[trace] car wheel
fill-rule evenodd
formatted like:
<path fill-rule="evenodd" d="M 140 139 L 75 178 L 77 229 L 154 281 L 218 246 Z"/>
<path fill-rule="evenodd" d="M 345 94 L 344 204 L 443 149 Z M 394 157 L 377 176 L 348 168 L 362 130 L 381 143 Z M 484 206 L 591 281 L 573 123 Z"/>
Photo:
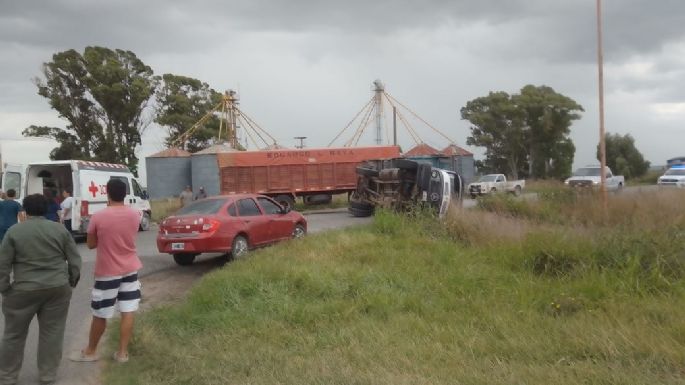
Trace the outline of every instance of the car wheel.
<path fill-rule="evenodd" d="M 275 199 L 282 207 L 287 208 L 294 209 L 295 202 L 294 201 L 293 197 L 288 195 L 282 194 L 284 195 L 279 195 L 275 197 Z"/>
<path fill-rule="evenodd" d="M 180 253 L 178 254 L 173 254 L 174 261 L 179 265 L 182 266 L 187 266 L 191 265 L 194 261 L 196 257 L 196 254 L 186 253 Z"/>
<path fill-rule="evenodd" d="M 519 185 L 515 186 L 513 193 L 516 196 L 520 196 L 522 191 L 521 186 L 517 186 Z"/>
<path fill-rule="evenodd" d="M 294 239 L 298 239 L 303 237 L 306 235 L 306 231 L 305 227 L 301 224 L 296 224 L 293 230 L 292 234 L 292 238 Z"/>
<path fill-rule="evenodd" d="M 141 219 L 139 227 L 139 231 L 148 231 L 150 228 L 151 221 L 150 214 L 146 212 L 144 212 L 141 218 Z"/>
<path fill-rule="evenodd" d="M 492 193 L 496 193 L 497 191 L 497 189 L 493 187 L 490 191 Z"/>
<path fill-rule="evenodd" d="M 239 258 L 247 254 L 249 249 L 249 245 L 246 236 L 239 235 L 234 238 L 231 250 L 231 254 L 233 258 Z"/>

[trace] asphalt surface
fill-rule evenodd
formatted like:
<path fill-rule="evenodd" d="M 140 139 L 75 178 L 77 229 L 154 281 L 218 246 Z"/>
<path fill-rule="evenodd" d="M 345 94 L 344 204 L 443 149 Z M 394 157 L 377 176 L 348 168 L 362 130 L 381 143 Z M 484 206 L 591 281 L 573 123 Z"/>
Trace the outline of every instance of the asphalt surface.
<path fill-rule="evenodd" d="M 83 260 L 81 283 L 74 289 L 65 332 L 64 355 L 61 366 L 58 384 L 72 385 L 81 384 L 99 384 L 99 368 L 97 363 L 74 363 L 68 360 L 68 356 L 71 351 L 81 349 L 86 345 L 90 322 L 90 290 L 93 284 L 93 275 L 95 256 L 94 250 L 90 250 L 82 242 L 78 247 Z M 169 269 L 188 269 L 188 274 L 194 274 L 193 269 L 177 266 L 169 255 L 158 253 L 155 242 L 156 228 L 138 234 L 137 244 L 138 252 L 144 266 L 139 275 L 143 277 L 162 272 Z M 369 223 L 371 218 L 353 218 L 344 210 L 324 210 L 306 215 L 308 222 L 308 232 L 313 233 L 333 229 L 362 224 Z M 34 318 L 27 340 L 22 371 L 18 384 L 38 384 L 38 377 L 36 365 L 37 335 L 37 322 Z M 201 266 L 212 268 L 222 266 L 217 262 L 221 257 L 217 254 L 212 255 L 202 255 L 197 258 L 195 264 Z M 4 331 L 4 317 L 0 317 L 0 332 Z"/>

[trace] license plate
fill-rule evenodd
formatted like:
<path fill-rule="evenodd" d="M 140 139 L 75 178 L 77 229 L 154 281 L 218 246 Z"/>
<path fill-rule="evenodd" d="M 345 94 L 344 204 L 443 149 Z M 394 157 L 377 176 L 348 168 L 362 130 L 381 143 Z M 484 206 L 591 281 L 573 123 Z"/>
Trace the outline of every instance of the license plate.
<path fill-rule="evenodd" d="M 174 250 L 184 250 L 185 248 L 185 244 L 183 243 L 172 243 L 171 245 L 171 249 Z"/>

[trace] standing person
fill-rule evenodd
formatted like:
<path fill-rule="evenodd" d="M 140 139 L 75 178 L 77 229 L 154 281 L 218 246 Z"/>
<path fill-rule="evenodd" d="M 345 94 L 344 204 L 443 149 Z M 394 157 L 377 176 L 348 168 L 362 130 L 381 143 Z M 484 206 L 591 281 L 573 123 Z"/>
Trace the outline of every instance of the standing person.
<path fill-rule="evenodd" d="M 56 202 L 55 197 L 55 192 L 52 190 L 47 190 L 45 195 L 48 203 L 47 210 L 45 217 L 47 219 L 56 222 L 60 222 L 60 205 Z"/>
<path fill-rule="evenodd" d="M 50 384 L 55 382 L 58 368 L 61 361 L 64 331 L 73 287 L 78 283 L 80 277 L 81 259 L 73 239 L 63 226 L 43 218 L 47 210 L 47 201 L 41 194 L 34 194 L 24 198 L 23 205 L 29 219 L 10 228 L 0 247 L 0 291 L 2 295 L 2 310 L 5 320 L 5 328 L 0 350 L 0 384 L 16 384 L 22 364 L 25 342 L 31 321 L 37 315 L 39 325 L 38 362 L 39 380 L 41 384 Z M 13 278 L 10 283 L 10 273 Z"/>
<path fill-rule="evenodd" d="M 71 233 L 72 231 L 72 219 L 71 221 L 72 214 L 73 202 L 73 198 L 69 189 L 64 189 L 62 193 L 63 198 L 64 198 L 60 206 L 61 209 L 60 222 L 64 224 L 65 228 Z"/>
<path fill-rule="evenodd" d="M 205 191 L 204 186 L 201 186 L 199 189 L 199 191 L 195 198 L 195 200 L 198 200 L 207 198 L 207 194 Z"/>
<path fill-rule="evenodd" d="M 14 189 L 8 189 L 4 200 L 0 201 L 0 242 L 9 228 L 18 222 L 22 215 L 23 210 L 21 205 L 15 201 L 16 193 Z"/>
<path fill-rule="evenodd" d="M 142 266 L 136 251 L 135 241 L 141 217 L 140 213 L 124 204 L 126 193 L 126 184 L 118 179 L 111 179 L 107 184 L 108 207 L 92 215 L 87 232 L 87 244 L 90 249 L 96 248 L 95 277 L 91 306 L 93 315 L 90 329 L 88 347 L 71 355 L 70 359 L 74 361 L 89 362 L 98 360 L 98 344 L 106 328 L 107 320 L 113 317 L 117 303 L 121 315 L 119 348 L 114 353 L 115 362 L 128 362 L 128 346 L 133 330 L 134 313 L 138 308 L 141 295 L 137 272 Z"/>
<path fill-rule="evenodd" d="M 192 191 L 191 186 L 188 185 L 181 193 L 179 197 L 180 199 L 181 207 L 185 207 L 188 204 L 193 200 L 193 195 Z"/>

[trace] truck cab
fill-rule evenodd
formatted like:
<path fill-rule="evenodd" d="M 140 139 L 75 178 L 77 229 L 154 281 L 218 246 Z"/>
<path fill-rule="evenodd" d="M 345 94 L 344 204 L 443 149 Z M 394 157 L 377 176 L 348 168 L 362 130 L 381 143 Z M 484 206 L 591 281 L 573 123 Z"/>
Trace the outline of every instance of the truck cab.
<path fill-rule="evenodd" d="M 578 188 L 598 188 L 601 183 L 601 166 L 587 166 L 575 170 L 572 176 L 564 181 L 565 184 L 571 187 Z M 620 175 L 614 175 L 609 167 L 605 167 L 606 189 L 609 191 L 617 191 L 623 188 L 625 183 L 624 177 Z"/>
<path fill-rule="evenodd" d="M 408 209 L 417 204 L 429 207 L 437 213 L 440 218 L 445 216 L 451 204 L 455 203 L 460 204 L 463 192 L 463 185 L 462 178 L 458 173 L 433 167 L 429 164 L 421 163 L 412 160 L 397 158 L 399 159 L 372 160 L 364 162 L 356 170 L 358 176 L 356 189 L 353 193 L 350 200 L 350 211 L 353 216 L 363 217 L 372 215 L 376 207 L 380 207 L 403 211 Z"/>

